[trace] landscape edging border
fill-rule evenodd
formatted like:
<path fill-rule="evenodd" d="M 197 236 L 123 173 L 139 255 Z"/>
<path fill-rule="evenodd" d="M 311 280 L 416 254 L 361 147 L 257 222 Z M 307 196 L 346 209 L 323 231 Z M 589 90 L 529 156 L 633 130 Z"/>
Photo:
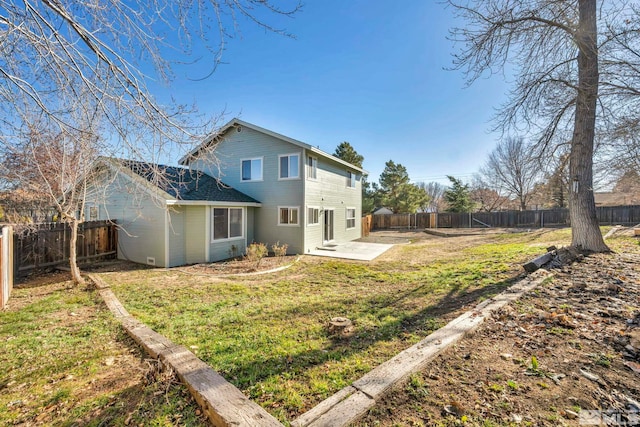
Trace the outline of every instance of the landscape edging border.
<path fill-rule="evenodd" d="M 397 384 L 405 380 L 412 374 L 421 370 L 438 355 L 476 329 L 495 311 L 512 302 L 553 276 L 545 270 L 538 271 L 522 279 L 501 293 L 480 303 L 414 345 L 378 366 L 354 382 L 318 404 L 291 423 L 292 427 L 342 427 L 359 419 Z M 106 283 L 95 274 L 88 274 L 113 315 L 120 320 L 127 333 L 153 357 L 159 359 L 173 369 L 215 426 L 279 426 L 283 425 L 263 408 L 248 398 L 244 394 L 186 348 L 175 344 L 130 315 L 122 305 Z"/>

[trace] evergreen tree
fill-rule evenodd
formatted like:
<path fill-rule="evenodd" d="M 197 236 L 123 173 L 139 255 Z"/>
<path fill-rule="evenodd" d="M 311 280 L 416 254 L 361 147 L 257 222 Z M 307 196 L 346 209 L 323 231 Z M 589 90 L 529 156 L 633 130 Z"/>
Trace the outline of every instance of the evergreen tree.
<path fill-rule="evenodd" d="M 448 205 L 447 212 L 472 212 L 473 205 L 468 184 L 463 184 L 461 180 L 459 180 L 452 176 L 446 176 L 453 185 L 447 189 L 444 194 L 444 198 Z"/>
<path fill-rule="evenodd" d="M 411 183 L 406 168 L 402 165 L 389 160 L 385 165 L 385 168 L 379 178 L 380 190 L 383 195 L 383 200 L 384 206 L 390 208 L 395 213 L 414 213 L 421 207 L 428 203 L 429 196 L 424 189 L 420 188 L 416 185 Z"/>
<path fill-rule="evenodd" d="M 338 158 L 354 165 L 361 168 L 364 160 L 364 157 L 357 152 L 349 142 L 344 141 L 338 145 L 333 155 Z"/>

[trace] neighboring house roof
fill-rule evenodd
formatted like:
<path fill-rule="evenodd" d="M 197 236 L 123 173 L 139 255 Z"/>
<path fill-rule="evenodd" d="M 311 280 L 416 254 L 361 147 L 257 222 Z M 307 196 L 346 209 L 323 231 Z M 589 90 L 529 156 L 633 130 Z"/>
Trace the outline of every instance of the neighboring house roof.
<path fill-rule="evenodd" d="M 595 205 L 600 206 L 616 206 L 633 205 L 640 204 L 640 194 L 617 192 L 594 192 Z"/>
<path fill-rule="evenodd" d="M 361 173 L 367 176 L 368 172 L 357 166 L 338 158 L 315 147 L 306 143 L 294 139 L 236 118 L 234 118 L 222 127 L 203 142 L 193 149 L 179 160 L 179 164 L 184 165 L 188 165 L 190 161 L 196 159 L 201 151 L 216 143 L 223 135 L 231 129 L 238 126 L 242 126 L 287 142 L 305 149 L 315 154 L 332 160 Z"/>
<path fill-rule="evenodd" d="M 191 170 L 183 167 L 177 167 L 120 159 L 109 159 L 112 165 L 123 168 L 142 178 L 152 185 L 166 193 L 170 197 L 178 201 L 188 201 L 218 202 L 248 204 L 259 204 L 260 202 L 249 196 L 200 171 Z"/>
<path fill-rule="evenodd" d="M 393 211 L 385 207 L 378 207 L 380 208 L 376 208 L 373 212 L 374 215 L 388 214 L 392 214 L 393 212 Z"/>

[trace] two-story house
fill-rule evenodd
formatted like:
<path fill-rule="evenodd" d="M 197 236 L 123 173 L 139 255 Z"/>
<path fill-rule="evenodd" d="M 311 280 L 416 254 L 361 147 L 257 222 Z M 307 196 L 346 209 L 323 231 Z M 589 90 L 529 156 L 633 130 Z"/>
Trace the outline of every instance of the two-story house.
<path fill-rule="evenodd" d="M 362 191 L 362 169 L 322 151 L 310 145 L 238 119 L 232 119 L 213 136 L 182 158 L 179 163 L 218 178 L 237 190 L 259 201 L 261 206 L 253 210 L 249 240 L 268 243 L 280 242 L 288 244 L 290 253 L 306 253 L 318 247 L 353 240 L 361 237 Z"/>
<path fill-rule="evenodd" d="M 119 258 L 166 267 L 221 260 L 243 254 L 251 242 L 287 244 L 289 254 L 303 254 L 318 248 L 361 238 L 361 181 L 363 170 L 305 143 L 234 118 L 179 161 L 181 167 L 155 165 L 118 159 L 101 159 L 95 167 L 104 170 L 88 192 L 85 210 L 87 219 L 116 219 L 123 229 L 119 233 Z"/>

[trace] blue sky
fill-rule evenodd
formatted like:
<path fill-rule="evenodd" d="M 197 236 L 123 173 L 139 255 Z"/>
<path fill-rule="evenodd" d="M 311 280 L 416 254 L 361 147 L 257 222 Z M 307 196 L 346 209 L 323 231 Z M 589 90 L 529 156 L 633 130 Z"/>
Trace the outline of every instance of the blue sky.
<path fill-rule="evenodd" d="M 207 74 L 211 68 L 204 63 L 184 68 L 169 92 L 181 102 L 196 102 L 201 111 L 213 115 L 225 109 L 229 119 L 233 116 L 310 144 L 332 153 L 340 142 L 348 140 L 365 159 L 364 168 L 370 172 L 370 181 L 377 181 L 386 161 L 390 159 L 405 166 L 412 181 L 445 181 L 447 173 L 468 181 L 495 145 L 498 135 L 489 133 L 494 109 L 504 101 L 507 88 L 501 75 L 479 80 L 467 89 L 462 72 L 444 70 L 452 64 L 453 43 L 446 39 L 449 28 L 456 24 L 452 11 L 432 0 L 404 0 L 400 2 L 369 0 L 309 0 L 294 18 L 266 18 L 270 22 L 294 34 L 294 39 L 267 32 L 247 22 L 240 21 L 241 35 L 228 42 L 222 64 L 209 79 L 193 81 Z"/>

